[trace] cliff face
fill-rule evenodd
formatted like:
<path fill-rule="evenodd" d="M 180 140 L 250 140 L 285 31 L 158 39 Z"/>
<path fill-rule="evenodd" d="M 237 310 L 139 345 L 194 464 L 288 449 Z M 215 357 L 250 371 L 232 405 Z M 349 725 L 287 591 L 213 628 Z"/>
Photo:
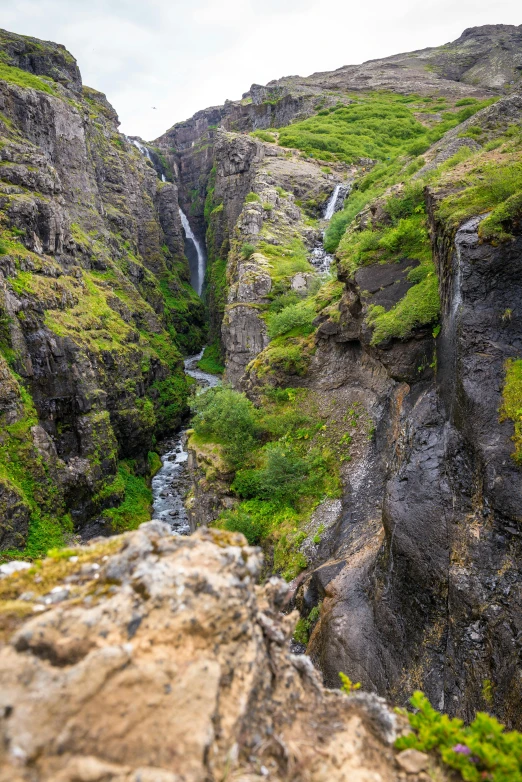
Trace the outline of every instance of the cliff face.
<path fill-rule="evenodd" d="M 519 288 L 520 230 L 518 206 L 506 211 L 502 239 L 479 233 L 481 214 L 493 210 L 485 204 L 475 212 L 443 206 L 472 182 L 479 185 L 497 165 L 519 165 L 518 139 L 521 101 L 516 93 L 463 121 L 422 152 L 408 172 L 408 156 L 394 184 L 372 199 L 350 224 L 338 254 L 338 276 L 344 287 L 341 297 L 316 315 L 314 339 L 289 336 L 285 344 L 267 335 L 267 311 L 281 291 L 276 269 L 297 237 L 309 258 L 318 238 L 318 225 L 310 225 L 303 204 L 311 198 L 319 203 L 338 181 L 361 176 L 369 162 L 329 167 L 296 153 L 272 144 L 214 129 L 211 155 L 202 181 L 208 181 L 206 222 L 210 257 L 219 258 L 228 302 L 221 299 L 222 341 L 227 379 L 263 408 L 266 388 L 301 388 L 314 400 L 324 429 L 336 428 L 337 437 L 352 443 L 349 457 L 340 466 L 342 499 L 322 502 L 302 530 L 307 567 L 294 584 L 296 604 L 311 630 L 307 652 L 332 687 L 343 670 L 372 690 L 403 701 L 420 686 L 440 709 L 470 720 L 478 708 L 494 712 L 511 725 L 520 727 L 520 481 L 519 460 L 512 455 L 519 433 L 506 409 L 508 373 L 520 356 Z M 493 90 L 508 92 L 517 85 L 519 28 L 496 26 L 467 31 L 454 44 L 296 81 L 312 89 L 363 89 L 385 87 L 400 92 L 437 92 L 437 102 L 470 105 Z M 411 198 L 403 182 L 428 182 L 412 214 L 425 214 L 425 246 L 410 250 L 406 233 L 386 256 L 377 243 L 398 225 L 388 201 Z M 195 450 L 197 521 L 208 522 L 239 501 L 224 470 L 216 480 L 208 469 L 208 455 Z M 409 326 L 391 321 L 391 315 L 407 319 L 418 305 L 425 314 Z M 419 118 L 430 127 L 441 119 L 432 106 Z M 431 292 L 420 303 L 413 288 L 421 279 Z M 353 255 L 373 248 L 375 259 L 355 263 Z M 282 272 L 287 296 L 294 283 L 292 272 Z M 294 78 L 274 83 L 283 90 L 297 88 Z M 225 125 L 232 107 L 224 107 L 217 121 Z M 209 276 L 210 296 L 215 295 L 215 284 Z M 368 244 L 360 251 L 358 235 Z"/>
<path fill-rule="evenodd" d="M 53 541 L 60 542 L 63 527 L 71 531 L 124 499 L 124 487 L 117 471 L 118 459 L 133 458 L 137 473 L 147 473 L 146 457 L 155 439 L 176 426 L 185 409 L 186 390 L 179 348 L 195 348 L 200 344 L 204 326 L 202 305 L 189 286 L 175 184 L 159 182 L 154 170 L 117 130 L 118 117 L 103 95 L 83 86 L 75 60 L 61 47 L 2 32 L 1 41 L 6 57 L 0 84 L 1 179 L 0 183 L 2 372 L 3 463 L 1 477 L 1 548 L 6 549 L 25 546 L 35 553 Z"/>

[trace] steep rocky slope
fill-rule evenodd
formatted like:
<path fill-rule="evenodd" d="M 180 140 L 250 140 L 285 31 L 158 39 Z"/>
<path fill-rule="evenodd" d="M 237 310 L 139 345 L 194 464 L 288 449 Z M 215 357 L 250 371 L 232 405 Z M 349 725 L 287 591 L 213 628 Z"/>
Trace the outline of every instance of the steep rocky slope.
<path fill-rule="evenodd" d="M 122 501 L 134 474 L 148 475 L 147 455 L 156 439 L 177 425 L 186 408 L 186 384 L 179 350 L 198 348 L 205 328 L 202 304 L 189 286 L 175 184 L 159 182 L 155 170 L 117 130 L 118 117 L 103 95 L 83 86 L 75 59 L 62 47 L 2 32 L 0 38 L 3 57 L 0 75 L 0 261 L 2 466 L 0 476 L 0 548 L 25 548 L 33 556 L 62 541 L 64 532 L 83 528 L 86 522 Z M 133 509 L 147 516 L 148 501 Z M 130 460 L 118 469 L 119 459 Z"/>
<path fill-rule="evenodd" d="M 187 133 L 201 133 L 206 165 L 186 147 L 178 157 L 202 203 L 194 202 L 194 224 L 209 229 L 210 258 L 219 258 L 221 302 L 215 310 L 215 333 L 223 312 L 222 340 L 227 378 L 257 404 L 263 426 L 270 415 L 290 415 L 289 406 L 317 419 L 320 431 L 303 423 L 286 430 L 282 441 L 304 456 L 299 437 L 337 456 L 341 496 L 334 491 L 320 502 L 310 500 L 309 511 L 288 506 L 291 522 L 265 522 L 252 490 L 221 461 L 221 446 L 192 439 L 197 518 L 259 535 L 276 571 L 299 576 L 293 587 L 305 630 L 298 635 L 330 686 L 337 686 L 340 669 L 380 693 L 403 701 L 420 686 L 440 708 L 469 720 L 478 708 L 494 711 L 510 724 L 520 727 L 520 433 L 518 424 L 520 336 L 518 313 L 520 244 L 520 97 L 516 93 L 488 107 L 477 99 L 517 89 L 520 28 L 494 26 L 466 31 L 455 44 L 304 79 L 284 79 L 276 84 L 282 95 L 295 89 L 337 90 L 338 104 L 319 110 L 317 122 L 301 122 L 251 138 L 208 127 L 205 113 L 183 126 Z M 345 287 L 324 305 L 302 288 L 301 293 L 315 308 L 314 328 L 268 334 L 273 310 L 279 296 L 291 298 L 295 272 L 284 265 L 299 256 L 293 241 L 301 242 L 309 261 L 321 225 L 316 223 L 318 194 L 354 175 L 353 212 L 348 199 L 337 255 L 339 279 Z M 350 117 L 349 108 L 372 100 L 371 93 L 352 92 L 385 87 L 402 94 L 424 130 L 411 126 L 421 140 L 380 159 L 349 158 L 349 149 L 319 142 L 329 132 L 342 133 L 320 116 Z M 261 446 L 241 469 L 262 471 L 267 452 Z M 286 407 L 275 405 L 273 389 L 290 389 Z M 214 121 L 226 128 L 235 108 L 228 105 Z M 300 195 L 289 169 L 293 166 L 305 174 Z M 210 265 L 209 296 L 217 295 Z M 407 116 L 392 100 L 395 117 Z M 262 436 L 273 439 L 274 424 Z M 166 134 L 173 140 L 181 125 Z M 307 188 L 316 194 L 307 205 Z"/>
<path fill-rule="evenodd" d="M 152 521 L 134 532 L 45 560 L 40 567 L 0 581 L 0 629 L 7 641 L 1 651 L 0 779 L 11 782 L 54 780 L 62 782 L 174 782 L 212 779 L 329 781 L 388 782 L 404 777 L 390 744 L 402 728 L 402 720 L 378 697 L 359 693 L 350 696 L 324 690 L 309 660 L 288 654 L 288 641 L 295 618 L 280 614 L 288 595 L 288 585 L 274 577 L 263 587 L 254 586 L 262 565 L 259 550 L 246 546 L 243 536 L 203 530 L 188 538 L 170 535 L 167 525 Z M 435 764 L 424 755 L 418 772 L 407 775 L 412 782 L 429 779 L 422 770 Z"/>

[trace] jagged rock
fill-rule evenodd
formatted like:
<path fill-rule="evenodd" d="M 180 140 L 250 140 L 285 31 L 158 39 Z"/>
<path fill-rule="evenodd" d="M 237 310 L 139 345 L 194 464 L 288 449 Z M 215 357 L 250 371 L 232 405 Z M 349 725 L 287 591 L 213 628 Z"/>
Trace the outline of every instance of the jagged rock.
<path fill-rule="evenodd" d="M 10 621 L 7 644 L 0 650 L 1 758 L 0 780 L 64 781 L 201 780 L 232 774 L 239 779 L 288 779 L 332 782 L 337 779 L 395 781 L 394 755 L 390 748 L 398 727 L 398 717 L 376 696 L 358 693 L 352 697 L 324 689 L 307 658 L 291 656 L 287 646 L 295 616 L 279 614 L 289 587 L 275 578 L 261 588 L 254 585 L 261 566 L 260 550 L 247 547 L 241 535 L 198 530 L 192 538 L 173 537 L 164 523 L 150 522 L 135 532 L 76 551 L 70 562 L 45 561 L 39 579 L 66 578 L 68 585 L 56 584 L 51 594 L 60 595 L 60 604 L 45 601 L 39 614 Z M 2 582 L 3 595 L 9 588 L 10 604 L 0 603 L 3 618 L 13 611 L 13 600 L 32 582 L 38 591 L 38 579 L 23 574 Z M 25 615 L 32 606 L 24 594 Z"/>

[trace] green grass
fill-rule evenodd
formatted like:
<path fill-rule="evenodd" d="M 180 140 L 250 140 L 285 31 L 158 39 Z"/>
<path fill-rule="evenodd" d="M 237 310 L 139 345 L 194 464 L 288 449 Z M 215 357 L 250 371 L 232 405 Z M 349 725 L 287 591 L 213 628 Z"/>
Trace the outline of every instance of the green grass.
<path fill-rule="evenodd" d="M 271 143 L 275 143 L 276 139 L 273 133 L 265 130 L 257 130 L 250 133 L 250 135 L 263 141 Z"/>
<path fill-rule="evenodd" d="M 522 359 L 508 359 L 505 365 L 505 380 L 502 395 L 502 405 L 500 409 L 500 420 L 503 421 L 508 419 L 514 422 L 514 433 L 512 439 L 515 445 L 515 450 L 513 454 L 513 458 L 518 464 L 522 465 Z"/>
<path fill-rule="evenodd" d="M 205 347 L 203 355 L 198 364 L 198 368 L 205 372 L 212 374 L 219 375 L 223 374 L 225 368 L 223 364 L 220 348 L 218 341 L 215 342 Z"/>
<path fill-rule="evenodd" d="M 371 343 L 375 345 L 392 338 L 405 338 L 417 327 L 437 323 L 440 312 L 440 301 L 438 287 L 438 280 L 433 263 L 430 269 L 427 265 L 424 269 L 426 275 L 423 280 L 409 289 L 405 295 L 396 305 L 386 312 L 382 306 L 370 306 L 366 321 L 374 328 Z"/>
<path fill-rule="evenodd" d="M 279 130 L 279 142 L 281 146 L 297 148 L 321 160 L 341 160 L 348 163 L 356 163 L 362 158 L 369 158 L 378 161 L 391 161 L 399 155 L 418 156 L 449 130 L 492 101 L 484 101 L 466 106 L 455 112 L 445 112 L 442 121 L 432 128 L 427 128 L 415 118 L 414 111 L 419 108 L 412 101 L 412 97 L 385 92 L 374 92 L 354 95 L 352 104 L 322 111 L 317 115 Z"/>
<path fill-rule="evenodd" d="M 487 241 L 504 241 L 512 237 L 510 229 L 514 220 L 522 214 L 522 162 L 517 158 L 509 156 L 505 161 L 478 163 L 471 172 L 466 175 L 466 180 L 459 191 L 445 198 L 438 209 L 438 215 L 456 227 L 467 218 L 487 212 L 493 212 L 480 224 L 479 235 Z"/>
<path fill-rule="evenodd" d="M 56 95 L 56 89 L 45 80 L 37 76 L 15 67 L 0 62 L 0 79 L 21 87 L 34 89 L 52 95 Z"/>
<path fill-rule="evenodd" d="M 273 281 L 277 281 L 285 277 L 290 277 L 300 272 L 307 272 L 312 271 L 312 267 L 308 259 L 308 254 L 305 246 L 301 238 L 297 236 L 282 245 L 274 245 L 264 241 L 259 242 L 258 251 L 262 253 L 269 262 L 268 270 Z"/>
<path fill-rule="evenodd" d="M 218 443 L 224 456 L 235 475 L 231 488 L 241 501 L 237 507 L 220 515 L 216 525 L 227 530 L 243 532 L 251 544 L 263 545 L 272 558 L 274 570 L 291 579 L 306 566 L 306 559 L 298 549 L 305 536 L 300 528 L 321 499 L 328 496 L 337 496 L 339 490 L 338 461 L 328 449 L 313 440 L 324 428 L 313 407 L 307 402 L 308 392 L 303 389 L 270 389 L 257 410 L 242 394 L 230 389 L 222 388 L 208 391 L 196 400 L 197 415 L 193 422 L 196 438 L 190 442 Z"/>

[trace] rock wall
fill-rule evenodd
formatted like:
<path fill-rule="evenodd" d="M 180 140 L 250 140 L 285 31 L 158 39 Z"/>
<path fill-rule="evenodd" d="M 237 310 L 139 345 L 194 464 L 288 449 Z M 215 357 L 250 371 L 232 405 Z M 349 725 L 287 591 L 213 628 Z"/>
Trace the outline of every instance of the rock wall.
<path fill-rule="evenodd" d="M 37 548 L 60 538 L 58 519 L 71 531 L 123 499 L 121 482 L 116 479 L 118 458 L 133 458 L 137 472 L 148 472 L 146 457 L 155 440 L 178 424 L 186 408 L 186 390 L 179 348 L 196 349 L 205 335 L 203 306 L 190 288 L 175 184 L 159 182 L 154 169 L 118 131 L 118 117 L 103 95 L 83 86 L 75 60 L 61 47 L 2 32 L 0 41 L 10 68 L 0 86 L 1 179 L 0 184 L 0 299 L 3 381 L 1 386 L 4 462 L 1 475 L 1 549 L 21 547 L 28 541 Z"/>

